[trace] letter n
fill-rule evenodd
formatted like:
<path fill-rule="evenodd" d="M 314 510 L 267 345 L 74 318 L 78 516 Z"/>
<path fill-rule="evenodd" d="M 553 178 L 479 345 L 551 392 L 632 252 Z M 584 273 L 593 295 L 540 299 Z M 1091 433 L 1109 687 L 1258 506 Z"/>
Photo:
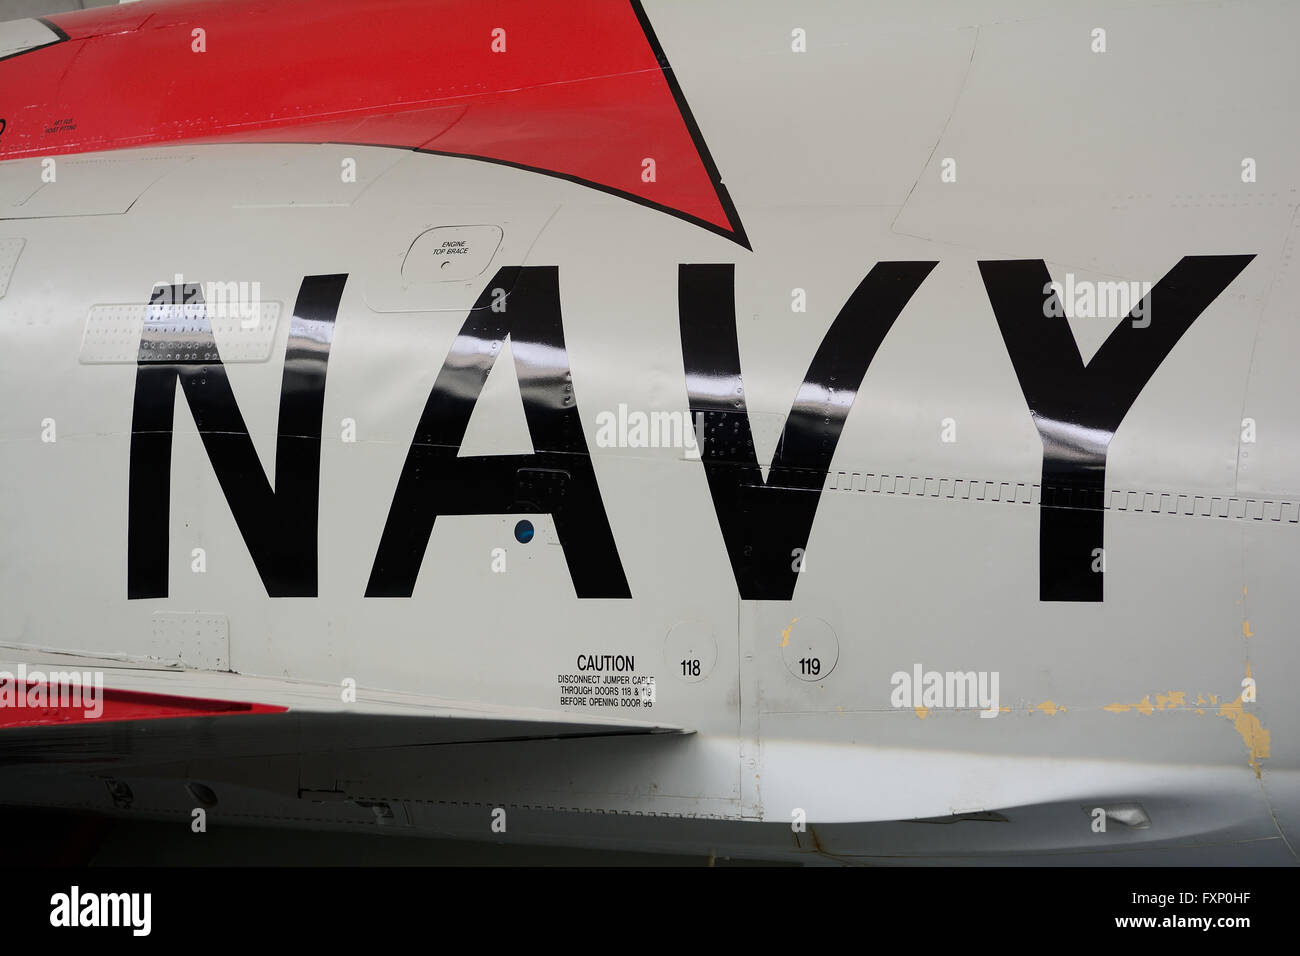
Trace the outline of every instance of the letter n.
<path fill-rule="evenodd" d="M 317 549 L 320 449 L 326 371 L 338 307 L 347 275 L 308 275 L 302 282 L 290 328 L 281 383 L 274 490 L 266 477 L 222 363 L 199 285 L 158 286 L 152 297 L 138 351 L 130 452 L 128 535 L 128 598 L 134 599 L 167 597 L 168 585 L 171 461 L 177 383 L 184 395 L 217 478 L 263 584 L 271 597 L 309 597 L 317 595 Z"/>

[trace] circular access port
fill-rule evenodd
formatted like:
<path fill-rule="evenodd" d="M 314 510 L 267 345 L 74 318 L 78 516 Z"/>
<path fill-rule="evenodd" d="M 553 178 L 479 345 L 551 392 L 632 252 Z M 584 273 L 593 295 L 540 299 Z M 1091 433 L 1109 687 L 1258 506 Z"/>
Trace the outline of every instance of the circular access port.
<path fill-rule="evenodd" d="M 782 656 L 787 670 L 798 679 L 809 682 L 819 681 L 831 673 L 838 661 L 839 647 L 837 636 L 829 624 L 820 618 L 799 616 L 795 618 L 781 632 L 780 636 Z"/>
<path fill-rule="evenodd" d="M 669 670 L 681 680 L 691 683 L 703 681 L 709 676 L 716 661 L 717 653 L 716 644 L 710 624 L 700 621 L 687 621 L 672 625 L 665 641 L 665 661 Z"/>

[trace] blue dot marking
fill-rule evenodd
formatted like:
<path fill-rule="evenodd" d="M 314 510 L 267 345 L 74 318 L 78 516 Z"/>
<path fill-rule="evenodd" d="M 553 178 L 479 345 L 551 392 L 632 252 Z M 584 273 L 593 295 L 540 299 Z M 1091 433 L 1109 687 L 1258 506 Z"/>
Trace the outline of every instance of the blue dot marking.
<path fill-rule="evenodd" d="M 518 542 L 523 543 L 527 543 L 532 540 L 534 533 L 534 528 L 531 522 L 527 520 L 520 520 L 513 531 Z"/>

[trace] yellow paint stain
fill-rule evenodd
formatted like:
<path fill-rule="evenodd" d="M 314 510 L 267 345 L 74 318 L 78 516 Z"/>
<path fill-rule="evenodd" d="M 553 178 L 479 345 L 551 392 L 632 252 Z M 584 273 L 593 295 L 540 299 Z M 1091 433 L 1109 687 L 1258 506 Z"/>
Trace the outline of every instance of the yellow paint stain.
<path fill-rule="evenodd" d="M 1002 706 L 999 708 L 1000 712 L 1007 713 L 1011 712 L 1012 708 L 1009 706 Z"/>
<path fill-rule="evenodd" d="M 1185 691 L 1170 691 L 1164 694 L 1156 694 L 1156 704 L 1152 703 L 1150 693 L 1135 704 L 1130 704 L 1118 702 L 1103 706 L 1103 710 L 1114 713 L 1123 713 L 1134 710 L 1144 715 L 1150 716 L 1158 710 L 1174 709 L 1187 706 Z"/>
<path fill-rule="evenodd" d="M 1250 752 L 1249 764 L 1255 772 L 1258 779 L 1261 775 L 1259 761 L 1271 757 L 1271 734 L 1261 724 L 1257 717 L 1244 711 L 1242 698 L 1240 695 L 1234 702 L 1222 704 L 1217 715 L 1232 721 L 1236 730 L 1248 747 Z"/>
<path fill-rule="evenodd" d="M 924 720 L 933 712 L 930 708 L 922 706 L 916 706 L 914 709 L 918 718 Z"/>
<path fill-rule="evenodd" d="M 1064 706 L 1060 706 L 1049 700 L 1037 705 L 1036 709 L 1041 711 L 1053 717 L 1057 712 L 1065 712 L 1066 708 Z"/>
<path fill-rule="evenodd" d="M 1209 699 L 1211 704 L 1218 706 L 1217 715 L 1233 722 L 1235 729 L 1245 742 L 1250 754 L 1249 764 L 1255 772 L 1257 777 L 1261 777 L 1260 761 L 1271 757 L 1271 733 L 1263 727 L 1258 717 L 1245 711 L 1243 696 L 1239 696 L 1234 702 L 1219 704 L 1218 695 L 1210 694 Z M 1151 701 L 1151 695 L 1145 696 L 1137 705 L 1118 702 L 1103 706 L 1103 710 L 1113 713 L 1124 713 L 1134 709 L 1148 717 L 1157 710 L 1170 710 L 1188 706 L 1186 692 L 1170 691 L 1165 694 L 1157 694 L 1155 706 Z M 1197 704 L 1202 705 L 1206 703 L 1205 695 L 1197 693 Z M 1193 712 L 1203 716 L 1206 712 L 1203 707 L 1196 707 Z M 1246 666 L 1246 677 L 1253 676 L 1249 660 Z M 1037 709 L 1045 709 L 1050 702 L 1046 702 Z"/>
<path fill-rule="evenodd" d="M 795 618 L 782 632 L 782 641 L 780 646 L 784 648 L 788 646 L 790 635 L 794 625 L 799 618 Z"/>
<path fill-rule="evenodd" d="M 1244 637 L 1248 638 L 1253 636 L 1253 633 L 1250 628 L 1250 623 L 1248 619 L 1243 622 L 1243 633 Z"/>
<path fill-rule="evenodd" d="M 1185 692 L 1177 692 L 1171 691 L 1166 694 L 1161 695 L 1157 695 L 1157 709 L 1163 710 L 1167 708 L 1172 709 L 1186 705 L 1185 696 Z"/>

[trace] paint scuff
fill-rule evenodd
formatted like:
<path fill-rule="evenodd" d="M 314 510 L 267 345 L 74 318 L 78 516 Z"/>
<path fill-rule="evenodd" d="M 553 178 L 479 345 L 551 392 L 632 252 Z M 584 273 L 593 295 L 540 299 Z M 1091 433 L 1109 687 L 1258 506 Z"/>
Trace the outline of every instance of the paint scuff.
<path fill-rule="evenodd" d="M 1261 775 L 1260 760 L 1269 758 L 1271 754 L 1271 733 L 1263 727 L 1257 716 L 1245 712 L 1241 695 L 1234 702 L 1223 704 L 1218 711 L 1217 715 L 1232 721 L 1236 730 L 1242 738 L 1250 752 L 1250 764 L 1258 779 Z"/>
<path fill-rule="evenodd" d="M 1271 734 L 1261 723 L 1258 716 L 1245 712 L 1243 696 L 1230 703 L 1226 702 L 1220 705 L 1218 695 L 1210 694 L 1207 702 L 1218 707 L 1216 715 L 1231 721 L 1249 750 L 1249 763 L 1257 778 L 1261 776 L 1260 761 L 1271 756 Z M 1163 694 L 1157 693 L 1154 705 L 1149 694 L 1136 703 L 1115 702 L 1104 706 L 1103 710 L 1112 713 L 1124 713 L 1135 710 L 1147 717 L 1158 711 L 1190 709 L 1197 715 L 1205 715 L 1206 694 L 1196 693 L 1196 704 L 1201 706 L 1192 708 L 1187 701 L 1188 693 L 1183 691 L 1169 691 Z M 1252 676 L 1249 662 L 1247 668 L 1247 677 Z"/>

